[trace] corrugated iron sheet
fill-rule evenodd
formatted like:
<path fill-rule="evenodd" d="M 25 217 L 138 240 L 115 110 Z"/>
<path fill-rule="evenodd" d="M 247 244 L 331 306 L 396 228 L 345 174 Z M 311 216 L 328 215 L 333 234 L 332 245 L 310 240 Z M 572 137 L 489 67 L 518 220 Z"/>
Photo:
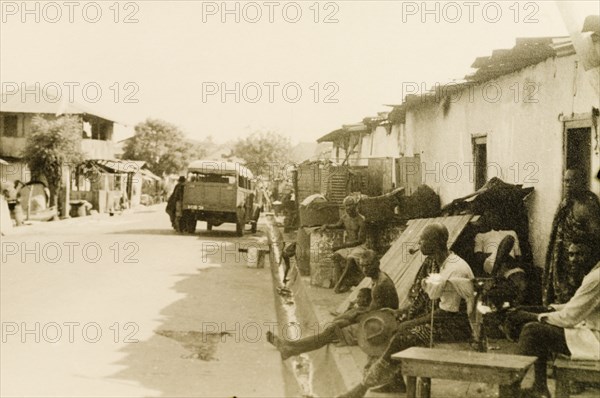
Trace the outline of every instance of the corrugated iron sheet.
<path fill-rule="evenodd" d="M 90 160 L 100 166 L 110 173 L 138 173 L 145 164 L 145 161 L 125 160 L 115 160 L 99 159 L 94 160 Z"/>
<path fill-rule="evenodd" d="M 42 89 L 35 87 L 27 87 L 23 94 L 20 90 L 13 94 L 3 93 L 1 112 L 20 113 L 27 113 L 54 114 L 58 116 L 65 114 L 85 114 L 126 125 L 117 121 L 112 117 L 106 116 L 89 109 L 85 106 L 75 101 L 69 102 L 66 96 L 60 97 L 55 97 L 45 93 L 42 96 Z"/>
<path fill-rule="evenodd" d="M 380 269 L 388 274 L 395 284 L 401 308 L 406 303 L 410 289 L 425 257 L 420 251 L 411 255 L 408 250 L 417 247 L 421 233 L 426 226 L 433 223 L 440 223 L 446 226 L 449 232 L 449 248 L 453 245 L 473 216 L 470 214 L 465 215 L 408 220 L 407 227 L 381 259 Z M 372 281 L 366 277 L 359 285 L 338 308 L 338 312 L 343 312 L 348 306 L 350 302 L 355 299 L 359 289 L 365 287 L 370 287 Z"/>

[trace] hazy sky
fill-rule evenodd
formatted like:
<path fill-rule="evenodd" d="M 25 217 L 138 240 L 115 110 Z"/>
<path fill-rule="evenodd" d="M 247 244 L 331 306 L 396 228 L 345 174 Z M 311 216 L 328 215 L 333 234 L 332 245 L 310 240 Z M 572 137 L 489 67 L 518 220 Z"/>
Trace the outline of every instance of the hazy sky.
<path fill-rule="evenodd" d="M 436 2 L 365 1 L 229 2 L 184 1 L 86 2 L 27 2 L 28 14 L 20 1 L 2 1 L 2 23 L 0 33 L 0 80 L 5 91 L 15 85 L 40 83 L 41 96 L 60 87 L 63 99 L 69 99 L 69 83 L 76 100 L 95 110 L 132 126 L 148 117 L 160 118 L 180 126 L 190 137 L 200 139 L 210 134 L 218 141 L 224 141 L 257 129 L 274 129 L 296 141 L 312 141 L 336 128 L 388 109 L 384 104 L 401 104 L 404 84 L 413 82 L 430 88 L 434 83 L 464 78 L 476 56 L 490 55 L 493 49 L 513 47 L 516 37 L 561 36 L 567 32 L 554 1 Z M 597 1 L 580 1 L 573 6 L 581 16 L 599 12 Z M 221 98 L 221 88 L 231 90 Z"/>

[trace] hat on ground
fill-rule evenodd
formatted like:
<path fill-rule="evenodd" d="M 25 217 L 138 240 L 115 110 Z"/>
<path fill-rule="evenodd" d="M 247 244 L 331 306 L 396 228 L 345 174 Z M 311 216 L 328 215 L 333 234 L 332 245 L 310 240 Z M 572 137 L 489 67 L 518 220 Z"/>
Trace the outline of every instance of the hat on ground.
<path fill-rule="evenodd" d="M 370 312 L 362 316 L 360 322 L 360 326 L 358 332 L 358 344 L 365 353 L 370 356 L 381 356 L 386 349 L 392 337 L 397 329 L 397 321 L 392 309 L 382 309 L 376 311 Z"/>

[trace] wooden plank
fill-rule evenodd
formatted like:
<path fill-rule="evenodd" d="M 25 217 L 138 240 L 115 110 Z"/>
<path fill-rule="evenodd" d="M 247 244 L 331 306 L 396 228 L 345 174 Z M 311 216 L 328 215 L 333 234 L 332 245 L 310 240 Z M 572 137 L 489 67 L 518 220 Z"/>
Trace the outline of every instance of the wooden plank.
<path fill-rule="evenodd" d="M 458 365 L 449 363 L 441 364 L 420 361 L 409 359 L 402 359 L 402 373 L 407 376 L 424 377 L 440 379 L 455 380 L 478 382 L 485 382 L 489 384 L 511 384 L 521 380 L 525 374 L 526 370 L 500 370 L 492 368 L 483 368 L 478 366 Z"/>
<path fill-rule="evenodd" d="M 554 367 L 561 369 L 576 370 L 590 371 L 594 371 L 600 373 L 600 361 L 588 360 L 572 360 L 568 359 L 558 358 L 554 363 Z"/>
<path fill-rule="evenodd" d="M 554 370 L 558 381 L 560 379 L 578 381 L 597 382 L 600 378 L 600 361 L 592 361 L 572 360 L 559 358 L 554 363 Z"/>
<path fill-rule="evenodd" d="M 407 380 L 406 384 L 407 390 L 407 398 L 416 398 L 416 377 L 412 376 L 407 376 Z"/>
<path fill-rule="evenodd" d="M 556 380 L 555 389 L 555 398 L 569 398 L 570 396 L 570 383 L 568 378 L 563 376 L 559 373 L 557 373 L 559 372 L 555 373 Z"/>
<path fill-rule="evenodd" d="M 502 370 L 506 369 L 511 370 L 516 370 L 526 368 L 534 363 L 536 358 L 531 356 L 516 355 L 508 354 L 484 353 L 473 351 L 460 351 L 435 348 L 412 347 L 401 352 L 392 355 L 392 359 L 408 359 L 443 364 L 452 364 L 460 366 L 467 366 L 471 365 L 475 366 L 486 367 Z"/>
<path fill-rule="evenodd" d="M 513 355 L 439 349 L 433 349 L 418 347 L 414 347 L 392 355 L 392 359 L 401 361 L 403 374 L 407 376 L 423 377 L 491 383 L 491 384 L 508 385 L 518 382 L 522 379 L 530 366 L 535 362 L 536 357 Z"/>

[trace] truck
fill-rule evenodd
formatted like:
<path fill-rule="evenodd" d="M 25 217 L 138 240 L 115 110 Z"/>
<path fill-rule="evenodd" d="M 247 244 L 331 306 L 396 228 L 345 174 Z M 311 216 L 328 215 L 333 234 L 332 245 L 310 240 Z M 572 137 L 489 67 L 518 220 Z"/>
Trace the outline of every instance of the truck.
<path fill-rule="evenodd" d="M 252 233 L 256 233 L 258 220 L 262 207 L 257 198 L 254 176 L 249 169 L 238 163 L 214 160 L 196 160 L 187 166 L 187 176 L 183 191 L 181 226 L 182 231 L 190 233 L 196 232 L 197 221 L 206 221 L 208 232 L 224 223 L 236 223 L 236 234 L 242 237 L 246 225 L 250 223 Z"/>

